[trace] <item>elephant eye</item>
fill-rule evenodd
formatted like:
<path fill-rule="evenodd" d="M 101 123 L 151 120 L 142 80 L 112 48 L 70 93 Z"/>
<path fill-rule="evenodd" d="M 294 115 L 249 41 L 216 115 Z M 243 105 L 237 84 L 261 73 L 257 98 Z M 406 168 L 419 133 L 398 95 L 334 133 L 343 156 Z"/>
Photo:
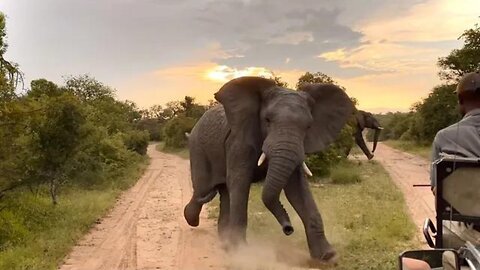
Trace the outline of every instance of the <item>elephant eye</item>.
<path fill-rule="evenodd" d="M 270 118 L 266 117 L 265 120 L 267 123 L 270 123 Z"/>

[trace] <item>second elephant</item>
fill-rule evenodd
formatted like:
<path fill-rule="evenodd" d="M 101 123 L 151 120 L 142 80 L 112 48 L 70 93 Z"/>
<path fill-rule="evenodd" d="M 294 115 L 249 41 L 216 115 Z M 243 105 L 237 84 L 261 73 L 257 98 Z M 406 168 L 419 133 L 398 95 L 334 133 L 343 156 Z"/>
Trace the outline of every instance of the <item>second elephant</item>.
<path fill-rule="evenodd" d="M 365 155 L 369 160 L 374 157 L 373 153 L 375 152 L 380 134 L 380 131 L 383 129 L 377 119 L 373 115 L 372 113 L 360 110 L 355 113 L 355 118 L 356 122 L 354 136 L 356 144 L 359 146 Z M 375 130 L 373 141 L 373 147 L 371 153 L 366 144 L 362 134 L 365 128 L 367 128 Z M 348 155 L 350 151 L 349 148 L 346 154 Z"/>

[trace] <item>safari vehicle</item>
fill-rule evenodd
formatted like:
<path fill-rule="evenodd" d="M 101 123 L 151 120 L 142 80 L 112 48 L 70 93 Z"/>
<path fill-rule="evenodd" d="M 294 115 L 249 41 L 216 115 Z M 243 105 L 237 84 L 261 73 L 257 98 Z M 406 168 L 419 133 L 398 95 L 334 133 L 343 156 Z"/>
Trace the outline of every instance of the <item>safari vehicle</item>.
<path fill-rule="evenodd" d="M 450 156 L 446 156 L 433 163 L 432 171 L 433 175 L 436 178 L 437 188 L 435 199 L 436 217 L 435 224 L 431 219 L 426 218 L 423 228 L 423 233 L 428 244 L 433 249 L 429 250 L 412 250 L 404 252 L 399 256 L 399 270 L 407 269 L 405 261 L 406 258 L 423 260 L 424 262 L 428 263 L 431 269 L 460 270 L 466 269 L 475 270 L 480 270 L 480 246 L 474 246 L 474 244 L 468 241 L 465 243 L 455 235 L 444 232 L 444 227 L 441 225 L 446 221 L 462 222 L 466 224 L 480 224 L 480 158 L 462 158 Z M 446 258 L 450 255 L 450 259 Z"/>

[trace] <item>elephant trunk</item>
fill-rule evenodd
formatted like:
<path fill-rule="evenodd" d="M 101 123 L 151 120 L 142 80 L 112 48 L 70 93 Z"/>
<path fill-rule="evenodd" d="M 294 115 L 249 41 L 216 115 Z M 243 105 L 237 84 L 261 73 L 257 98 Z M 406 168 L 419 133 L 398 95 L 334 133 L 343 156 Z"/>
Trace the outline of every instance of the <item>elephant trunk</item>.
<path fill-rule="evenodd" d="M 375 130 L 373 142 L 373 146 L 372 153 L 374 153 L 376 149 L 377 145 L 381 130 L 383 129 L 380 128 L 376 128 Z"/>
<path fill-rule="evenodd" d="M 360 130 L 358 130 L 355 134 L 355 140 L 356 144 L 360 147 L 363 152 L 367 157 L 369 160 L 373 158 L 373 154 L 371 153 L 366 145 L 366 144 L 362 135 L 362 131 Z"/>
<path fill-rule="evenodd" d="M 275 153 L 275 156 L 269 159 L 269 167 L 262 193 L 262 200 L 264 204 L 275 217 L 282 227 L 283 232 L 287 235 L 292 234 L 294 230 L 291 224 L 288 214 L 279 200 L 281 190 L 284 189 L 290 177 L 294 171 L 300 165 L 292 159 L 292 153 Z"/>

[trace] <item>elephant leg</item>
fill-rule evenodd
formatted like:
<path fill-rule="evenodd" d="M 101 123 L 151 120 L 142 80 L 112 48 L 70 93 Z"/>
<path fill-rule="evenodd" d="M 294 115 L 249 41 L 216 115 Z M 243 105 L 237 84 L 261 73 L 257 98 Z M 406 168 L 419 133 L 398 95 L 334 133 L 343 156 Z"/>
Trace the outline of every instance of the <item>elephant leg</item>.
<path fill-rule="evenodd" d="M 211 169 L 208 161 L 206 157 L 200 154 L 197 154 L 194 159 L 192 155 L 191 164 L 191 174 L 193 190 L 193 194 L 191 199 L 184 209 L 184 216 L 186 220 L 189 225 L 195 227 L 199 225 L 199 216 L 202 209 L 203 204 L 207 203 L 212 200 L 215 196 L 217 192 L 216 187 L 212 184 L 212 180 Z"/>
<path fill-rule="evenodd" d="M 320 261 L 321 262 L 331 263 L 335 261 L 336 257 L 336 252 L 326 238 L 322 218 L 315 202 L 304 175 L 297 169 L 292 176 L 284 190 L 288 200 L 298 214 L 302 221 L 303 222 L 307 238 L 308 245 L 311 257 Z"/>
<path fill-rule="evenodd" d="M 218 226 L 218 232 L 221 239 L 223 241 L 226 236 L 227 230 L 228 229 L 230 210 L 230 202 L 229 193 L 227 188 L 225 184 L 220 184 L 222 185 L 219 185 L 218 189 L 220 196 L 220 209 L 217 226 Z"/>
<path fill-rule="evenodd" d="M 246 179 L 232 179 L 231 183 L 228 187 L 230 200 L 229 227 L 229 238 L 230 242 L 233 246 L 237 246 L 240 243 L 246 241 L 246 231 L 248 216 L 247 217 L 248 201 L 250 185 L 250 181 L 246 181 Z"/>

